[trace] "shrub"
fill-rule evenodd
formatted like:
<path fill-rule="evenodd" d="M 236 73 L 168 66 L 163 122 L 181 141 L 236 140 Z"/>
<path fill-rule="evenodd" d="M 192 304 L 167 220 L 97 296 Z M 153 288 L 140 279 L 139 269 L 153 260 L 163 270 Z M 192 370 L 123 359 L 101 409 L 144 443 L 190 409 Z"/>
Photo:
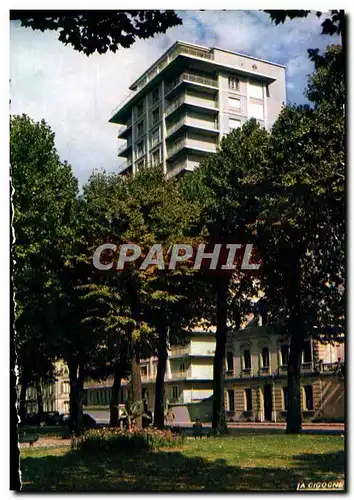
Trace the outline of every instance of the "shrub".
<path fill-rule="evenodd" d="M 183 443 L 184 439 L 182 436 L 176 435 L 169 430 L 162 431 L 154 429 L 141 429 L 123 430 L 119 428 L 102 428 L 98 429 L 92 429 L 87 431 L 81 436 L 75 439 L 74 447 L 79 450 L 95 452 L 101 450 L 118 453 L 133 454 L 142 451 L 149 451 L 156 450 L 163 447 L 174 447 Z"/>

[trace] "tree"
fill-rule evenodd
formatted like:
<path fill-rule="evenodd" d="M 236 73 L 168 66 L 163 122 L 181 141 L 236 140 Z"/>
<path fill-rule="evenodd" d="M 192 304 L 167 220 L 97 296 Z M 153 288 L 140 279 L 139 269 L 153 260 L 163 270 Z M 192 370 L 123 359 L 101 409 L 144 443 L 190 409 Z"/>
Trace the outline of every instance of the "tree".
<path fill-rule="evenodd" d="M 345 10 L 330 10 L 330 17 L 326 18 L 321 24 L 322 30 L 322 34 L 329 35 L 337 34 L 343 36 L 345 29 Z M 265 12 L 269 14 L 271 19 L 277 25 L 281 23 L 285 23 L 288 17 L 291 20 L 297 18 L 305 18 L 313 11 L 309 10 L 265 10 Z M 322 12 L 321 11 L 317 11 L 316 15 L 321 18 Z"/>
<path fill-rule="evenodd" d="M 71 215 L 75 205 L 77 189 L 77 183 L 68 164 L 60 161 L 54 142 L 54 134 L 44 120 L 36 123 L 27 116 L 11 116 L 10 131 L 10 152 L 13 212 L 13 225 L 15 238 L 12 248 L 12 255 L 14 263 L 15 320 L 17 360 L 20 372 L 21 396 L 20 415 L 24 418 L 25 408 L 24 404 L 26 388 L 30 382 L 40 385 L 41 379 L 50 379 L 52 375 L 52 361 L 56 356 L 50 333 L 56 329 L 52 314 L 53 287 L 58 267 L 65 257 L 72 234 Z"/>
<path fill-rule="evenodd" d="M 185 233 L 191 222 L 197 215 L 190 205 L 183 199 L 176 181 L 166 179 L 161 171 L 152 168 L 124 181 L 119 175 L 94 174 L 84 189 L 82 200 L 86 241 L 89 249 L 84 259 L 90 259 L 95 249 L 104 242 L 114 242 L 117 246 L 132 241 L 142 249 L 142 256 L 138 262 L 125 265 L 124 269 L 117 271 L 114 266 L 111 270 L 102 272 L 96 271 L 94 280 L 85 286 L 86 290 L 85 300 L 100 300 L 102 305 L 92 308 L 91 323 L 100 318 L 95 327 L 104 331 L 103 335 L 106 354 L 102 359 L 109 360 L 114 354 L 108 346 L 118 345 L 119 357 L 123 349 L 130 364 L 131 387 L 133 403 L 141 400 L 140 359 L 156 352 L 158 359 L 156 385 L 154 425 L 164 428 L 164 382 L 169 342 L 177 342 L 185 335 L 184 331 L 195 315 L 191 299 L 193 292 L 187 266 L 180 266 L 177 270 L 159 269 L 155 266 L 148 266 L 145 270 L 138 267 L 153 245 L 159 244 L 165 251 L 174 243 L 190 241 Z M 112 408 L 118 406 L 112 400 Z"/>
<path fill-rule="evenodd" d="M 307 95 L 315 104 L 314 108 L 298 106 L 289 106 L 283 110 L 273 127 L 270 139 L 269 160 L 264 179 L 264 192 L 262 198 L 262 213 L 256 222 L 257 243 L 262 255 L 263 268 L 262 283 L 268 302 L 268 307 L 273 316 L 284 321 L 290 337 L 290 348 L 288 368 L 288 406 L 287 433 L 297 433 L 301 431 L 300 379 L 302 349 L 306 335 L 316 335 L 322 340 L 333 340 L 343 333 L 344 289 L 344 218 L 344 136 L 345 128 L 344 113 L 345 89 L 341 47 L 329 47 L 325 55 L 321 57 L 316 50 L 309 52 L 315 63 L 315 72 L 310 78 Z"/>
<path fill-rule="evenodd" d="M 155 266 L 139 269 L 134 265 L 120 272 L 126 301 L 131 304 L 132 317 L 148 331 L 157 337 L 151 345 L 158 357 L 155 400 L 154 425 L 160 428 L 164 427 L 164 382 L 167 359 L 168 340 L 177 341 L 184 336 L 183 330 L 192 319 L 191 308 L 188 300 L 190 287 L 186 286 L 188 279 L 185 265 L 176 270 L 159 269 Z M 165 251 L 175 243 L 180 242 L 188 243 L 188 236 L 184 233 L 196 215 L 191 206 L 181 196 L 178 183 L 174 180 L 168 180 L 158 168 L 152 168 L 135 176 L 124 183 L 124 194 L 121 199 L 119 218 L 128 222 L 123 241 L 132 241 L 142 248 L 142 256 L 146 256 L 153 245 L 160 245 Z M 140 363 L 143 346 L 135 342 L 135 353 L 136 365 Z M 141 399 L 141 394 L 137 400 L 140 388 L 137 387 L 134 397 L 134 401 Z M 132 364 L 132 386 L 134 381 L 134 367 Z"/>
<path fill-rule="evenodd" d="M 91 11 L 59 10 L 10 10 L 10 20 L 21 20 L 22 26 L 42 31 L 49 30 L 59 31 L 59 41 L 65 44 L 69 44 L 76 50 L 84 53 L 88 56 L 96 52 L 102 54 L 108 51 L 116 52 L 120 47 L 129 48 L 137 39 L 146 39 L 160 33 L 165 33 L 168 28 L 182 24 L 181 18 L 172 10 L 161 11 L 157 10 L 100 11 L 96 10 Z"/>
<path fill-rule="evenodd" d="M 185 188 L 186 196 L 198 200 L 200 205 L 200 232 L 204 234 L 212 251 L 215 244 L 243 244 L 252 242 L 252 233 L 248 226 L 255 221 L 260 210 L 259 200 L 260 194 L 257 180 L 267 162 L 268 133 L 257 124 L 255 120 L 251 120 L 240 129 L 233 131 L 223 139 L 219 151 L 206 159 L 204 163 L 185 180 Z M 204 276 L 211 288 L 213 304 L 209 311 L 209 320 L 216 325 L 216 348 L 214 360 L 213 389 L 213 432 L 220 434 L 227 431 L 224 400 L 224 384 L 225 356 L 227 333 L 231 327 L 239 328 L 241 320 L 251 311 L 250 299 L 257 288 L 257 281 L 239 269 L 234 272 L 223 271 L 219 269 L 208 276 Z"/>
<path fill-rule="evenodd" d="M 341 35 L 343 50 L 345 53 L 346 37 L 346 18 L 344 10 L 330 10 L 330 17 L 328 17 L 321 23 L 322 30 L 322 34 L 327 35 L 332 35 L 336 34 Z M 310 10 L 266 10 L 263 11 L 269 14 L 271 19 L 277 25 L 281 23 L 285 23 L 288 17 L 291 20 L 297 18 L 306 18 L 312 11 Z M 319 17 L 323 14 L 320 10 L 315 13 Z"/>

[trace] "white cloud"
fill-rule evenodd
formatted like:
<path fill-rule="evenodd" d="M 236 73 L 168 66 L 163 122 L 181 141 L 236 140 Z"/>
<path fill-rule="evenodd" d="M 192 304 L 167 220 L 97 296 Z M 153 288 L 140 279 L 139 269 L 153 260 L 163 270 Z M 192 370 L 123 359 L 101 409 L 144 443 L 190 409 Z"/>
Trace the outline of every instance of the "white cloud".
<path fill-rule="evenodd" d="M 288 99 L 294 102 L 304 102 L 303 92 L 306 82 L 306 75 L 312 71 L 312 64 L 307 57 L 307 48 L 324 48 L 329 43 L 335 43 L 339 39 L 320 36 L 320 21 L 313 15 L 305 19 L 295 20 L 279 26 L 272 24 L 266 14 L 256 11 L 187 11 L 181 13 L 184 23 L 153 39 L 137 41 L 130 49 L 121 49 L 115 54 L 86 56 L 59 42 L 56 33 L 48 32 L 42 33 L 19 27 L 18 23 L 11 23 L 11 113 L 25 113 L 37 120 L 45 118 L 56 134 L 56 142 L 61 158 L 69 161 L 81 182 L 85 182 L 93 168 L 103 167 L 107 170 L 116 170 L 118 165 L 117 152 L 116 126 L 108 123 L 112 111 L 127 95 L 129 85 L 177 39 L 209 46 L 214 46 L 245 53 L 288 65 L 287 81 Z"/>

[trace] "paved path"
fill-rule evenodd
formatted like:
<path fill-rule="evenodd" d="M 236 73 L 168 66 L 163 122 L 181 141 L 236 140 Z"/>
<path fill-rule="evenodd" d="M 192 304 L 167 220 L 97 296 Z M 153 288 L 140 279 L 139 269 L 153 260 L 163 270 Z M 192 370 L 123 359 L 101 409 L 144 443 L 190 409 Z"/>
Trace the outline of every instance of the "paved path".
<path fill-rule="evenodd" d="M 233 435 L 237 430 L 244 429 L 253 429 L 258 432 L 266 430 L 277 432 L 283 431 L 287 428 L 285 423 L 264 422 L 263 423 L 257 422 L 236 422 L 227 424 Z M 303 423 L 303 432 L 309 433 L 328 434 L 345 434 L 345 428 L 344 424 L 338 423 Z M 101 411 L 91 411 L 87 412 L 99 423 L 104 424 L 109 424 L 109 411 L 99 410 Z M 193 423 L 189 422 L 176 422 L 176 425 L 187 429 L 192 427 Z M 204 423 L 203 427 L 211 427 L 211 423 Z"/>
<path fill-rule="evenodd" d="M 49 447 L 66 446 L 70 446 L 71 442 L 70 438 L 65 439 L 59 438 L 53 438 L 39 437 L 38 441 L 34 442 L 31 448 Z M 25 448 L 29 448 L 31 444 L 27 443 L 19 443 L 19 447 L 20 449 Z"/>

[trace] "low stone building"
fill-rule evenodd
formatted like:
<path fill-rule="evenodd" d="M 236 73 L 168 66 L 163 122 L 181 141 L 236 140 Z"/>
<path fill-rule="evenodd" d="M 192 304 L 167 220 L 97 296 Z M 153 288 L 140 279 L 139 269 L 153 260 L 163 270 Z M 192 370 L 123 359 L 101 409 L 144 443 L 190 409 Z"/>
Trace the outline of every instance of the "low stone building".
<path fill-rule="evenodd" d="M 227 365 L 225 375 L 225 397 L 228 420 L 239 421 L 270 421 L 277 422 L 286 420 L 288 396 L 287 381 L 287 368 L 289 352 L 289 340 L 287 336 L 268 333 L 266 328 L 262 326 L 258 317 L 251 320 L 246 327 L 230 335 L 227 352 Z M 343 375 L 344 361 L 344 344 L 322 344 L 318 340 L 307 339 L 302 355 L 301 378 L 301 402 L 304 420 L 312 420 L 332 419 L 344 420 L 344 379 Z"/>

